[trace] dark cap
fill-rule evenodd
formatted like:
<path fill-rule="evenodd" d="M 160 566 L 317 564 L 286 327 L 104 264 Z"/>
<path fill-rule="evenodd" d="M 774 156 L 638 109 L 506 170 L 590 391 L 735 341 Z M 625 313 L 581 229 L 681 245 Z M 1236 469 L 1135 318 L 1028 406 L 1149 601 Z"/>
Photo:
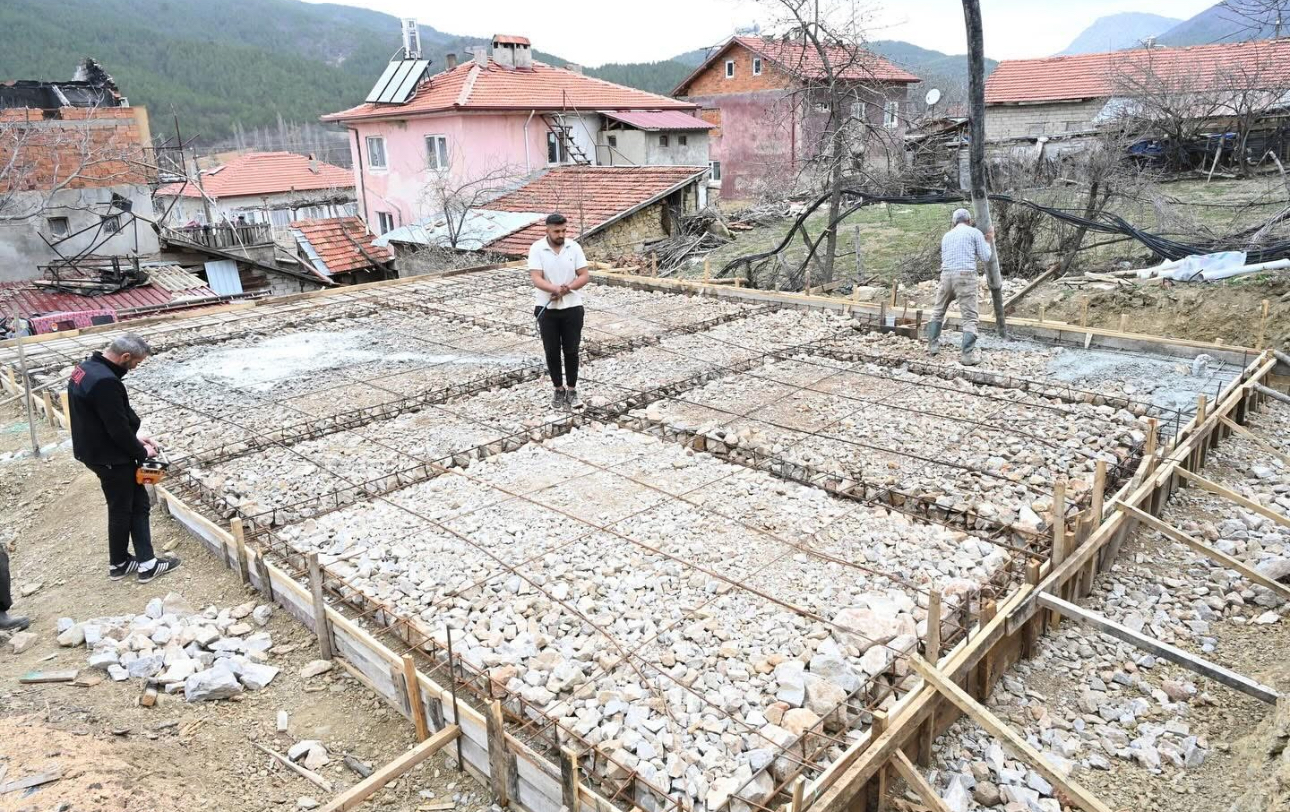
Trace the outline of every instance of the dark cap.
<path fill-rule="evenodd" d="M 548 226 L 552 226 L 563 225 L 567 223 L 566 217 L 562 214 L 558 212 L 555 212 L 548 215 L 545 220 L 545 224 Z"/>

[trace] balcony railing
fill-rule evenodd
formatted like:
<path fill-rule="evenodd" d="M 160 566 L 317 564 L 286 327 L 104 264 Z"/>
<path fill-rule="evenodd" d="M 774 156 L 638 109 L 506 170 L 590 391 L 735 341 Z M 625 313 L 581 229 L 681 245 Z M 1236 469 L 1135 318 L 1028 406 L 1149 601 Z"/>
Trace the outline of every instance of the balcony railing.
<path fill-rule="evenodd" d="M 213 226 L 196 226 L 180 228 L 163 228 L 163 237 L 218 249 L 233 249 L 270 244 L 274 240 L 272 228 L 269 224 L 222 224 Z"/>

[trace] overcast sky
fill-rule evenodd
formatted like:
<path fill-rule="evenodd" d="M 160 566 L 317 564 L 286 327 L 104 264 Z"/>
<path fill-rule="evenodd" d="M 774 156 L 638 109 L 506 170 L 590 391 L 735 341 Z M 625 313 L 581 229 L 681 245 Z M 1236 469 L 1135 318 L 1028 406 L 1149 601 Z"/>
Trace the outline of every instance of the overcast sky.
<path fill-rule="evenodd" d="M 421 23 L 452 34 L 486 37 L 498 32 L 529 36 L 536 48 L 591 66 L 609 62 L 655 61 L 725 40 L 736 26 L 775 20 L 775 0 L 648 0 L 644 2 L 608 2 L 600 0 L 478 0 L 474 2 L 427 2 L 423 0 L 348 0 L 343 4 L 367 7 L 398 16 L 416 16 Z M 1099 17 L 1125 11 L 1149 12 L 1185 19 L 1216 3 L 1212 0 L 981 0 L 987 56 L 997 59 L 1045 56 L 1064 49 L 1075 36 Z M 864 5 L 870 10 L 869 39 L 901 39 L 940 51 L 959 54 L 965 51 L 962 11 L 959 0 L 875 0 Z M 848 0 L 821 0 L 826 5 Z M 390 38 L 397 41 L 397 29 Z"/>

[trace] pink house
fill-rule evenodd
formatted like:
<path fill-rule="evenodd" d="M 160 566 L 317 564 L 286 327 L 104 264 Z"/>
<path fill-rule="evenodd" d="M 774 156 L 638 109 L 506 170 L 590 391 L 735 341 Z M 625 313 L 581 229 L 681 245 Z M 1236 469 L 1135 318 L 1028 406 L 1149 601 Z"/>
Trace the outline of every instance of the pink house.
<path fill-rule="evenodd" d="M 471 60 L 459 65 L 451 56 L 444 71 L 432 74 L 411 43 L 405 49 L 406 59 L 392 62 L 364 103 L 322 119 L 343 124 L 349 131 L 360 214 L 377 234 L 424 220 L 455 206 L 477 206 L 554 167 L 573 164 L 604 166 L 708 166 L 708 124 L 695 117 L 697 105 L 587 77 L 577 67 L 559 68 L 533 61 L 527 38 L 496 35 L 489 48 L 477 48 Z"/>

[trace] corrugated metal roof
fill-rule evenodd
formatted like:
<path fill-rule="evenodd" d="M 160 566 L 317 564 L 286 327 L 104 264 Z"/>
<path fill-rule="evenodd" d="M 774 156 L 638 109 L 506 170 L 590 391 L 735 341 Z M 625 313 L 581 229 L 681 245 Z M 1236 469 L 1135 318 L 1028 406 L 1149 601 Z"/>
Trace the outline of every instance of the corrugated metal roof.
<path fill-rule="evenodd" d="M 496 241 L 545 218 L 547 213 L 498 211 L 485 209 L 475 209 L 468 212 L 463 219 L 455 248 L 460 250 L 473 251 L 480 250 Z M 373 245 L 388 246 L 391 242 L 446 247 L 451 247 L 452 243 L 446 219 L 441 217 L 436 219 L 428 219 L 392 230 L 374 240 Z"/>
<path fill-rule="evenodd" d="M 716 126 L 684 112 L 675 110 L 618 112 L 601 110 L 600 114 L 605 117 L 623 123 L 641 130 L 651 131 L 674 130 L 711 130 Z"/>
<path fill-rule="evenodd" d="M 188 272 L 178 265 L 163 265 L 159 266 L 144 266 L 143 270 L 147 273 L 149 283 L 172 291 L 184 291 L 203 287 L 204 283 L 200 278 Z"/>
<path fill-rule="evenodd" d="M 41 289 L 32 286 L 29 281 L 0 283 L 0 312 L 10 315 L 15 312 L 24 317 L 40 314 L 102 310 L 121 311 L 162 307 L 186 299 L 214 298 L 217 294 L 205 285 L 188 290 L 173 291 L 151 284 L 98 296 L 85 296 Z"/>

